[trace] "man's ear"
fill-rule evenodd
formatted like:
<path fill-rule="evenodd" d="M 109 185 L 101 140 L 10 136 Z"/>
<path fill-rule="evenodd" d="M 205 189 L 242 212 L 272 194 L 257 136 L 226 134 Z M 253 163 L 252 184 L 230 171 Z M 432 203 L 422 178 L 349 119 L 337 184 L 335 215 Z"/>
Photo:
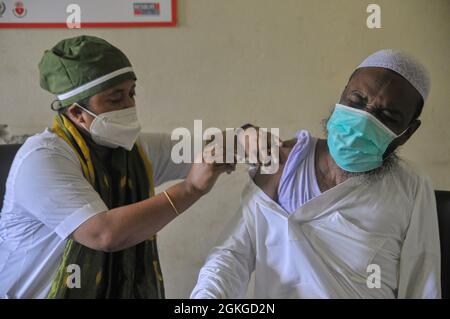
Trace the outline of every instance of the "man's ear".
<path fill-rule="evenodd" d="M 384 159 L 390 155 L 400 146 L 406 143 L 409 139 L 421 125 L 421 121 L 417 119 L 412 122 L 407 130 L 403 135 L 398 138 L 395 139 L 388 147 L 385 152 L 383 156 L 383 160 Z"/>

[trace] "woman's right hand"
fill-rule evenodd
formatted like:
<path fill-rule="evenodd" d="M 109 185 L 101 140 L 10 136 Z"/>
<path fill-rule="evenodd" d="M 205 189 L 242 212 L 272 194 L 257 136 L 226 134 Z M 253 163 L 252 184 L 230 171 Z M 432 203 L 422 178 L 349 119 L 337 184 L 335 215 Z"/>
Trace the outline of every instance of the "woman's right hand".
<path fill-rule="evenodd" d="M 206 161 L 204 159 L 204 154 L 210 154 L 211 152 L 212 145 L 208 145 L 202 153 L 198 153 L 185 181 L 189 191 L 203 195 L 210 191 L 220 175 L 225 172 L 229 174 L 230 173 L 235 170 L 235 163 L 228 164 L 226 163 L 217 163 L 210 159 Z M 217 159 L 221 158 L 222 154 L 214 154 Z"/>

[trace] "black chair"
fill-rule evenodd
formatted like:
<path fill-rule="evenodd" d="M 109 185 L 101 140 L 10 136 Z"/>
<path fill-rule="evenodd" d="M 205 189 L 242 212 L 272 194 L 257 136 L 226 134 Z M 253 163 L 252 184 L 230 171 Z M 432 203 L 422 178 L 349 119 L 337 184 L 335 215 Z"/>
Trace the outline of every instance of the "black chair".
<path fill-rule="evenodd" d="M 21 146 L 21 144 L 11 144 L 7 145 L 0 145 L 0 212 L 2 208 L 7 177 L 14 158 L 18 150 Z"/>
<path fill-rule="evenodd" d="M 440 239 L 441 251 L 441 276 L 442 298 L 450 298 L 450 191 L 435 191 L 437 206 L 439 226 Z"/>
<path fill-rule="evenodd" d="M 435 191 L 437 206 L 439 226 L 441 249 L 441 275 L 442 297 L 445 298 L 450 298 L 450 221 L 450 191 Z M 0 212 L 2 207 L 5 190 L 5 183 L 14 157 L 21 145 L 16 144 L 12 145 L 0 145 Z"/>

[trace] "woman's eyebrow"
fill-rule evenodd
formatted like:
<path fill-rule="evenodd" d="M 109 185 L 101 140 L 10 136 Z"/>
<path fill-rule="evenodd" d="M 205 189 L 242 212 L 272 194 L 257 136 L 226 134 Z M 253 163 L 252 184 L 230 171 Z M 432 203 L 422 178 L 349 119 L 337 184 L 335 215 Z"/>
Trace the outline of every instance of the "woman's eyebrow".
<path fill-rule="evenodd" d="M 126 90 L 122 88 L 119 88 L 115 89 L 112 91 L 106 94 L 109 95 L 107 96 L 113 95 L 117 93 L 121 93 L 125 91 Z M 136 85 L 134 85 L 130 88 L 133 89 L 137 88 L 136 87 Z"/>
<path fill-rule="evenodd" d="M 107 94 L 109 95 L 113 95 L 114 94 L 123 92 L 123 89 L 115 89 L 115 90 Z"/>

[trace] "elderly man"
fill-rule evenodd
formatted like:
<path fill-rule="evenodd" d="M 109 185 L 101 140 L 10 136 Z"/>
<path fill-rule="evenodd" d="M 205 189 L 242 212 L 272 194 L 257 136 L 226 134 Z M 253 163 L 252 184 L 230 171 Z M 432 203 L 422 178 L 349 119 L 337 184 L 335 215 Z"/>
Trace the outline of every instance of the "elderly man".
<path fill-rule="evenodd" d="M 437 216 L 433 190 L 429 181 L 411 165 L 398 159 L 395 152 L 397 148 L 407 142 L 421 124 L 419 117 L 429 92 L 430 84 L 424 67 L 410 56 L 395 50 L 382 50 L 368 57 L 352 75 L 327 123 L 327 141 L 313 137 L 306 131 L 299 131 L 295 140 L 284 143 L 280 151 L 281 169 L 275 175 L 264 175 L 256 171 L 243 193 L 241 207 L 229 226 L 225 242 L 213 250 L 200 272 L 198 282 L 192 293 L 192 298 L 240 298 L 245 296 L 250 276 L 255 273 L 255 298 L 440 298 L 440 258 Z"/>
<path fill-rule="evenodd" d="M 0 298 L 164 298 L 164 286 L 159 263 L 155 234 L 210 190 L 220 174 L 233 169 L 233 165 L 200 163 L 175 165 L 171 158 L 172 143 L 170 135 L 141 133 L 135 106 L 135 73 L 127 57 L 118 49 L 102 39 L 88 35 L 63 40 L 45 53 L 39 65 L 41 87 L 58 97 L 51 107 L 58 111 L 52 128 L 29 138 L 16 155 L 8 178 L 5 198 L 0 221 Z M 154 186 L 173 179 L 185 179 L 159 194 L 154 193 Z"/>

